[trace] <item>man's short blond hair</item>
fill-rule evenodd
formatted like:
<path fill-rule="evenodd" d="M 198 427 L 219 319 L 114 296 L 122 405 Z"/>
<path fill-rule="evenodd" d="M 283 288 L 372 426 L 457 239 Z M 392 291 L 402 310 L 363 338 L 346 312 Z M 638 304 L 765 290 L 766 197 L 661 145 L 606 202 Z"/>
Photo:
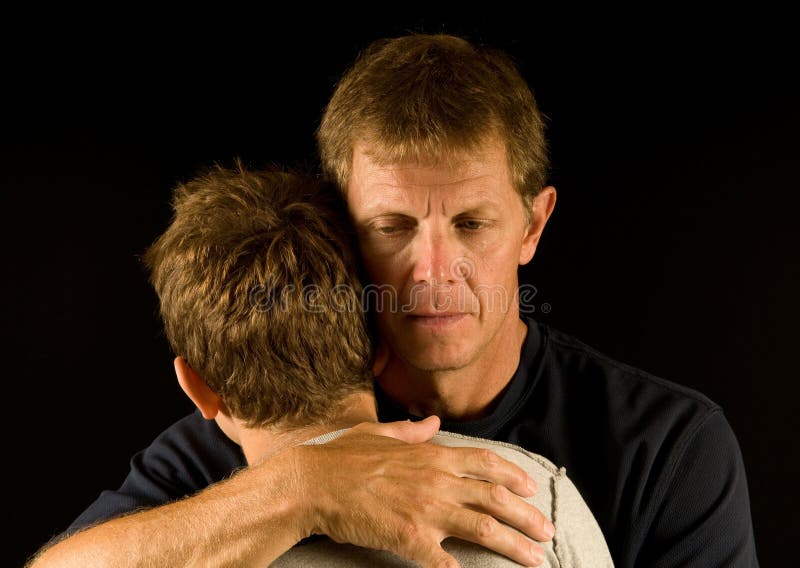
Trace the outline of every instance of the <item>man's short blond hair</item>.
<path fill-rule="evenodd" d="M 316 134 L 323 170 L 345 192 L 349 181 L 355 144 L 364 144 L 373 160 L 383 164 L 396 164 L 408 160 L 432 164 L 473 154 L 494 138 L 504 142 L 512 184 L 522 197 L 527 219 L 530 212 L 530 200 L 545 186 L 549 165 L 548 151 L 544 133 L 544 121 L 530 88 L 509 56 L 495 49 L 475 45 L 461 38 L 450 35 L 414 34 L 397 38 L 380 40 L 369 46 L 339 82 L 328 104 Z"/>

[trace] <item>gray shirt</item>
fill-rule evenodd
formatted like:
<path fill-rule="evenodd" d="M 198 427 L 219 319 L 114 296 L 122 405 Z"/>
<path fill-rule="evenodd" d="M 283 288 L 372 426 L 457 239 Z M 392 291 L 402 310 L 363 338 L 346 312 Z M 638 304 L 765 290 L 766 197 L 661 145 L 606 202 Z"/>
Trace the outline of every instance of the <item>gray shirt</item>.
<path fill-rule="evenodd" d="M 566 475 L 566 469 L 558 467 L 545 458 L 512 444 L 471 437 L 448 432 L 440 432 L 432 439 L 434 443 L 454 447 L 477 447 L 490 449 L 503 458 L 521 467 L 538 483 L 538 490 L 534 496 L 525 499 L 553 521 L 556 531 L 552 541 L 541 543 L 545 556 L 542 567 L 590 567 L 594 568 L 611 567 L 613 563 L 601 530 L 588 507 L 573 484 Z M 390 567 L 412 567 L 417 565 L 389 552 L 336 543 L 328 539 L 322 539 L 290 549 L 270 566 L 277 568 L 294 568 L 316 566 L 335 568 L 349 568 L 385 566 Z M 455 557 L 463 568 L 518 567 L 516 562 L 480 546 L 454 538 L 449 538 L 442 542 L 442 547 Z M 326 444 L 347 431 L 339 430 L 310 440 L 306 444 Z"/>

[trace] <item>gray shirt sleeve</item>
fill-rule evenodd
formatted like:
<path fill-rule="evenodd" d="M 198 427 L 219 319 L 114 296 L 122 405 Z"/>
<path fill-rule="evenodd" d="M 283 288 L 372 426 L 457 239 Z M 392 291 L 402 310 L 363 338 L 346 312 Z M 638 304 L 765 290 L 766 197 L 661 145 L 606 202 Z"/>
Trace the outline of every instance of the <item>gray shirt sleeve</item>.
<path fill-rule="evenodd" d="M 551 542 L 541 543 L 546 557 L 541 567 L 586 568 L 601 568 L 614 566 L 602 533 L 591 512 L 563 468 L 559 468 L 543 457 L 511 444 L 470 437 L 441 431 L 432 441 L 452 447 L 476 447 L 487 448 L 524 469 L 536 480 L 539 489 L 533 497 L 526 499 L 552 520 L 557 530 Z M 324 566 L 334 568 L 349 568 L 381 566 L 403 568 L 417 565 L 385 551 L 370 550 L 347 544 L 338 544 L 326 538 L 291 548 L 271 565 L 277 568 Z M 516 567 L 520 566 L 507 558 L 477 545 L 450 537 L 442 543 L 443 547 L 458 560 L 463 568 L 485 568 Z M 345 431 L 340 429 L 305 443 L 325 443 L 334 439 Z"/>
<path fill-rule="evenodd" d="M 554 522 L 556 532 L 552 542 L 540 543 L 546 554 L 542 567 L 582 568 L 604 568 L 613 566 L 613 561 L 601 530 L 589 508 L 568 476 L 566 470 L 557 466 L 544 457 L 512 444 L 470 437 L 448 432 L 440 432 L 434 440 L 448 446 L 463 446 L 487 448 L 524 469 L 537 483 L 539 488 L 536 494 L 527 500 Z M 519 566 L 506 558 L 471 545 L 469 550 L 470 560 L 465 562 L 455 554 L 463 566 Z M 497 563 L 486 563 L 487 555 L 495 558 Z"/>

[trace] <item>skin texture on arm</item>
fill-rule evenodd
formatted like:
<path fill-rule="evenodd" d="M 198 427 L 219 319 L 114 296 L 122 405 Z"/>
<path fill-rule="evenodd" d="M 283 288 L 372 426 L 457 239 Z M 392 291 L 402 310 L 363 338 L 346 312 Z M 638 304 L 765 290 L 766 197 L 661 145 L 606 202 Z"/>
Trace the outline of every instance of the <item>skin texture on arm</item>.
<path fill-rule="evenodd" d="M 191 497 L 159 507 L 117 518 L 84 530 L 46 549 L 38 555 L 29 566 L 38 567 L 132 566 L 266 565 L 305 536 L 301 521 L 306 515 L 301 497 L 300 478 L 296 473 L 297 462 L 293 453 L 287 451 L 273 457 L 268 464 L 251 467 Z"/>
<path fill-rule="evenodd" d="M 451 535 L 480 544 L 527 565 L 538 565 L 541 556 L 537 546 L 494 519 L 504 520 L 537 541 L 547 540 L 546 519 L 533 507 L 511 494 L 530 496 L 534 490 L 523 470 L 486 450 L 466 448 L 446 448 L 426 443 L 439 428 L 438 418 L 415 423 L 364 424 L 326 446 L 297 446 L 273 456 L 196 495 L 168 505 L 118 518 L 82 531 L 43 551 L 31 565 L 36 567 L 101 565 L 121 566 L 266 565 L 303 538 L 316 533 L 327 534 L 335 541 L 388 550 L 425 566 L 457 566 L 457 562 L 440 547 L 443 539 Z"/>
<path fill-rule="evenodd" d="M 305 446 L 307 452 L 321 452 L 331 462 L 324 490 L 316 496 L 318 524 L 314 532 L 327 535 L 337 542 L 345 542 L 368 548 L 387 550 L 425 566 L 458 566 L 457 561 L 441 547 L 441 542 L 451 536 L 481 545 L 527 566 L 538 566 L 544 557 L 541 547 L 499 521 L 514 527 L 539 542 L 550 540 L 554 529 L 548 519 L 534 507 L 517 496 L 530 497 L 536 492 L 536 484 L 522 469 L 487 449 L 446 447 L 433 444 L 417 444 L 409 448 L 397 440 L 380 436 L 387 433 L 387 426 L 396 430 L 390 434 L 398 439 L 408 435 L 405 431 L 425 429 L 426 440 L 438 431 L 439 419 L 434 417 L 418 423 L 360 424 L 338 439 L 320 446 Z M 348 461 L 348 468 L 334 466 Z M 348 502 L 359 505 L 347 507 L 341 505 Z"/>

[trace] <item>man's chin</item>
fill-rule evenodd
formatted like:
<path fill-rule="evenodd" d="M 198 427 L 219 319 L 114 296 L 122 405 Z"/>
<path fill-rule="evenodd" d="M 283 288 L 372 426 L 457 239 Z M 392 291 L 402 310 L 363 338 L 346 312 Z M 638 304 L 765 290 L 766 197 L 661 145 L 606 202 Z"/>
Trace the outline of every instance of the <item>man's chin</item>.
<path fill-rule="evenodd" d="M 475 359 L 477 352 L 474 342 L 475 335 L 469 335 L 470 330 L 450 330 L 446 328 L 451 324 L 446 324 L 444 329 L 440 329 L 438 324 L 428 325 L 428 322 L 419 323 L 403 320 L 390 327 L 392 349 L 405 364 L 418 371 L 429 372 L 442 372 L 458 370 L 467 366 Z M 469 323 L 469 315 L 454 325 L 460 327 Z"/>
<path fill-rule="evenodd" d="M 456 371 L 465 368 L 471 361 L 467 353 L 454 352 L 442 353 L 423 353 L 419 350 L 410 349 L 405 353 L 401 353 L 401 358 L 411 367 L 419 371 L 431 373 L 440 372 Z"/>

